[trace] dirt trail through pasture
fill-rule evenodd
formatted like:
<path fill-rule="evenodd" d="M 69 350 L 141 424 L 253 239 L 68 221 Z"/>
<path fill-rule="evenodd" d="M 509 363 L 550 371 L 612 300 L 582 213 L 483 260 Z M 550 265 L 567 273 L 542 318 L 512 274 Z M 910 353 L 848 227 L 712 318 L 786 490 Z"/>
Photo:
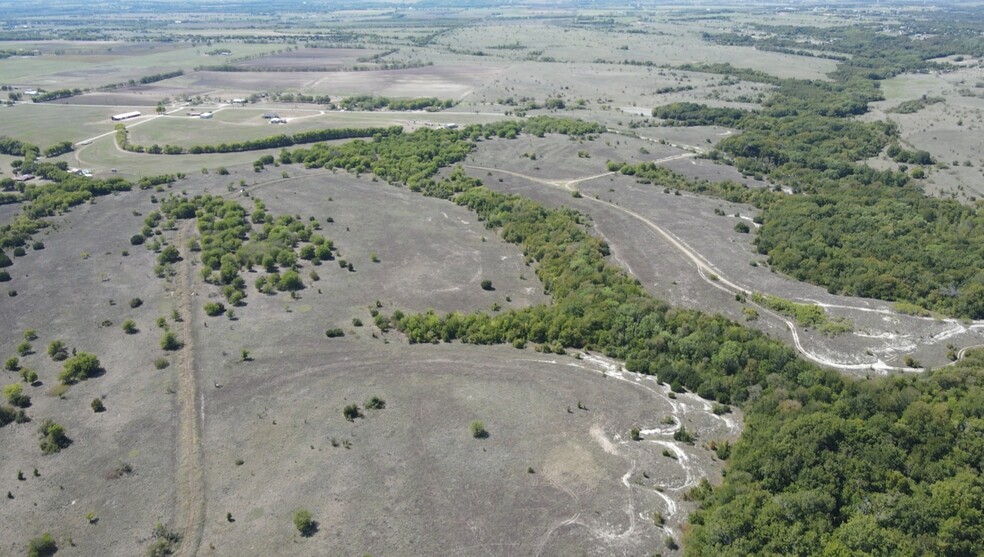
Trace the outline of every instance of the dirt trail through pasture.
<path fill-rule="evenodd" d="M 192 305 L 191 301 L 193 281 L 189 251 L 186 246 L 186 240 L 193 229 L 193 219 L 182 224 L 176 236 L 175 242 L 181 250 L 183 259 L 179 267 L 178 278 L 179 312 L 181 316 L 181 336 L 183 346 L 178 357 L 179 365 L 178 393 L 179 397 L 178 450 L 176 486 L 178 506 L 178 526 L 182 534 L 182 540 L 178 555 L 193 557 L 197 555 L 203 537 L 205 514 L 205 480 L 203 434 L 204 408 L 199 386 L 199 378 L 194 365 L 194 338 L 192 328 Z"/>

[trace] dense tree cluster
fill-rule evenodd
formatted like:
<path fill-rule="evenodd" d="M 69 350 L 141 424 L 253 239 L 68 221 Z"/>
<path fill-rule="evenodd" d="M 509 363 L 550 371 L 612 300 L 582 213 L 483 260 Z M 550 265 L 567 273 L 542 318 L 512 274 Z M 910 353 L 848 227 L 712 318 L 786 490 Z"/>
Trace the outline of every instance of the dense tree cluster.
<path fill-rule="evenodd" d="M 900 163 L 922 165 L 912 170 L 915 178 L 924 175 L 923 166 L 935 163 L 929 152 L 901 149 L 894 124 L 881 122 L 865 123 L 846 117 L 866 112 L 868 102 L 881 98 L 877 79 L 908 70 L 938 67 L 933 57 L 981 50 L 980 44 L 970 45 L 963 30 L 918 42 L 859 28 L 795 29 L 801 35 L 817 34 L 833 41 L 825 46 L 851 55 L 851 62 L 841 62 L 832 82 L 786 79 L 773 81 L 777 88 L 759 112 L 740 111 L 683 103 L 656 108 L 654 114 L 679 125 L 721 124 L 743 131 L 720 142 L 710 158 L 727 160 L 747 175 L 766 176 L 804 196 L 750 191 L 736 184 L 710 185 L 703 183 L 685 184 L 649 163 L 632 166 L 612 163 L 609 167 L 654 184 L 721 195 L 733 201 L 751 202 L 764 210 L 756 244 L 760 252 L 769 255 L 772 266 L 796 278 L 825 286 L 832 292 L 900 301 L 963 317 L 984 318 L 984 214 L 977 208 L 926 196 L 904 171 L 878 171 L 857 162 L 883 153 Z M 731 74 L 739 72 L 728 66 L 703 68 Z"/>
<path fill-rule="evenodd" d="M 266 212 L 265 203 L 254 199 L 254 209 L 251 214 L 237 202 L 209 195 L 189 199 L 181 197 L 170 197 L 161 204 L 162 213 L 172 219 L 197 218 L 197 229 L 201 236 L 196 247 L 201 253 L 203 279 L 221 287 L 226 300 L 233 305 L 241 305 L 246 296 L 246 283 L 240 272 L 259 266 L 267 273 L 258 277 L 254 284 L 258 291 L 269 294 L 278 291 L 295 291 L 305 288 L 297 269 L 299 247 L 301 258 L 318 262 L 334 259 L 334 243 L 318 233 L 321 226 L 311 220 L 307 223 L 292 215 L 274 216 Z"/>
<path fill-rule="evenodd" d="M 939 370 L 925 377 L 895 377 L 864 381 L 845 379 L 831 373 L 811 372 L 798 377 L 792 386 L 776 380 L 745 406 L 747 428 L 734 448 L 726 482 L 720 488 L 696 490 L 702 508 L 691 517 L 692 528 L 687 547 L 689 556 L 740 556 L 758 554 L 795 555 L 984 555 L 984 382 L 984 355 L 977 353 L 951 369 Z"/>

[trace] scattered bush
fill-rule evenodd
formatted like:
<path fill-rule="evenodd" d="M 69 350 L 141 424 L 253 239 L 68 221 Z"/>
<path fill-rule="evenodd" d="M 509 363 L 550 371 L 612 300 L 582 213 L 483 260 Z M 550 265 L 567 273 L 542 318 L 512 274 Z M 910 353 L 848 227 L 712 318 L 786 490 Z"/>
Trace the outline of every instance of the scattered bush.
<path fill-rule="evenodd" d="M 64 362 L 63 371 L 59 374 L 59 379 L 64 384 L 72 384 L 92 377 L 99 373 L 100 369 L 100 363 L 97 357 L 90 353 L 82 352 Z"/>
<path fill-rule="evenodd" d="M 343 411 L 343 415 L 347 421 L 353 422 L 357 418 L 361 417 L 362 415 L 359 409 L 358 405 L 353 403 L 344 407 Z"/>
<path fill-rule="evenodd" d="M 130 300 L 129 304 L 130 308 L 135 308 L 140 307 L 143 303 L 143 301 L 139 298 L 134 298 Z"/>
<path fill-rule="evenodd" d="M 22 368 L 20 375 L 23 381 L 29 384 L 33 384 L 38 381 L 38 374 L 34 371 L 30 369 L 26 368 Z"/>
<path fill-rule="evenodd" d="M 30 405 L 30 397 L 24 394 L 23 393 L 23 386 L 18 383 L 14 383 L 3 386 L 3 393 L 4 396 L 10 404 L 16 407 L 26 407 Z"/>
<path fill-rule="evenodd" d="M 155 369 L 160 370 L 167 368 L 170 364 L 169 359 L 161 357 L 154 360 L 154 365 Z"/>
<path fill-rule="evenodd" d="M 60 340 L 55 340 L 48 344 L 47 353 L 54 361 L 60 361 L 65 360 L 68 356 L 68 350 L 64 342 Z"/>
<path fill-rule="evenodd" d="M 494 290 L 491 280 L 485 279 L 487 280 L 482 280 L 480 285 L 483 290 L 490 291 Z"/>
<path fill-rule="evenodd" d="M 139 234 L 131 236 L 130 240 L 130 244 L 133 245 L 140 245 L 144 243 L 145 239 L 145 238 L 142 234 Z"/>
<path fill-rule="evenodd" d="M 122 326 L 122 330 L 127 334 L 135 334 L 139 332 L 139 331 L 134 320 L 128 319 L 123 322 Z"/>
<path fill-rule="evenodd" d="M 343 337 L 345 332 L 339 328 L 332 328 L 334 329 L 329 329 L 325 331 L 326 337 L 330 338 Z"/>
<path fill-rule="evenodd" d="M 213 317 L 221 315 L 226 311 L 224 306 L 222 303 L 212 302 L 204 304 L 203 308 L 207 316 Z"/>
<path fill-rule="evenodd" d="M 29 342 L 25 341 L 18 345 L 17 350 L 18 354 L 23 357 L 28 355 L 32 353 L 32 346 Z"/>
<path fill-rule="evenodd" d="M 4 368 L 5 370 L 15 372 L 20 369 L 19 361 L 19 357 L 10 357 L 5 361 Z"/>
<path fill-rule="evenodd" d="M 95 413 L 100 413 L 105 411 L 105 407 L 104 404 L 100 398 L 96 398 L 92 400 L 90 405 L 92 409 Z"/>
<path fill-rule="evenodd" d="M 385 409 L 385 400 L 377 396 L 372 396 L 365 404 L 366 409 L 371 409 L 378 410 Z"/>
<path fill-rule="evenodd" d="M 67 436 L 64 428 L 50 419 L 46 419 L 41 425 L 38 430 L 40 437 L 40 447 L 43 454 L 48 455 L 58 452 L 62 449 L 67 447 L 71 444 L 71 440 Z"/>
<path fill-rule="evenodd" d="M 183 345 L 176 335 L 173 331 L 166 330 L 161 340 L 161 348 L 166 351 L 174 351 L 180 349 Z"/>

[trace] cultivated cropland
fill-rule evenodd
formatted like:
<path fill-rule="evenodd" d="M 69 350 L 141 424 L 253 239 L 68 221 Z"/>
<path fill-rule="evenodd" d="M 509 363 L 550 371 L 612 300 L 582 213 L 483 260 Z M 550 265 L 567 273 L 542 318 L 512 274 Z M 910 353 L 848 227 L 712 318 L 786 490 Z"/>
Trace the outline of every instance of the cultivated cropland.
<path fill-rule="evenodd" d="M 661 3 L 465 0 L 338 2 L 0 0 L 0 556 L 487 555 L 747 556 L 984 555 L 984 7 L 978 3 Z"/>

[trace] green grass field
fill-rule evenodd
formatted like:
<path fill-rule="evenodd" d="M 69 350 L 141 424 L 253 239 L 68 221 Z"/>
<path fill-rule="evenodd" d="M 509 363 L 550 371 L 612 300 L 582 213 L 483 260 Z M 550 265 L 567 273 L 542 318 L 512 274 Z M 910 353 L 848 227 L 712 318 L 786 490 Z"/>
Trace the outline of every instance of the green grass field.
<path fill-rule="evenodd" d="M 76 142 L 114 130 L 114 124 L 110 119 L 112 115 L 133 110 L 147 111 L 146 107 L 136 108 L 130 107 L 82 106 L 51 104 L 19 104 L 14 106 L 0 109 L 0 134 L 37 144 L 43 148 L 51 144 L 66 140 Z"/>

